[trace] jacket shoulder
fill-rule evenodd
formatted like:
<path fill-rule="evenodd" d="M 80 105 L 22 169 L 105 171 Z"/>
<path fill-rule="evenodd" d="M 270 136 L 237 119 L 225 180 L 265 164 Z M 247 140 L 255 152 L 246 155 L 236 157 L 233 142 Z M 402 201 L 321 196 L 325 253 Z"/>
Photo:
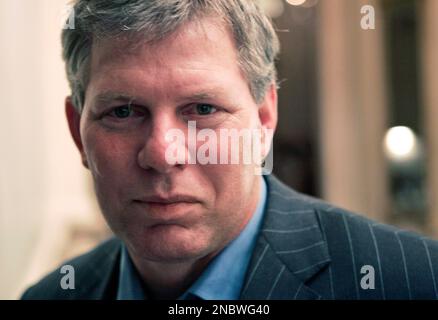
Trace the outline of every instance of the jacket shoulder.
<path fill-rule="evenodd" d="M 86 253 L 64 262 L 55 269 L 25 291 L 20 299 L 27 300 L 53 300 L 86 299 L 101 299 L 105 293 L 105 289 L 109 284 L 117 264 L 121 241 L 114 237 L 103 242 L 93 249 Z M 66 271 L 60 269 L 66 265 L 71 266 L 73 271 L 74 279 L 74 288 L 64 290 L 61 286 L 61 279 L 66 275 Z"/>
<path fill-rule="evenodd" d="M 396 235 L 408 239 L 425 241 L 433 247 L 438 243 L 438 241 L 430 239 L 422 235 L 417 232 L 405 230 L 388 224 L 382 223 L 360 214 L 333 205 L 325 201 L 296 191 L 285 185 L 280 181 L 276 179 L 274 189 L 270 193 L 270 197 L 282 197 L 284 201 L 281 203 L 287 203 L 287 207 L 283 211 L 305 211 L 314 212 L 317 216 L 320 227 L 324 233 L 335 231 L 336 232 L 342 231 L 350 233 L 354 233 L 367 230 L 371 232 L 360 232 L 359 236 L 372 240 L 375 238 L 376 233 L 386 235 Z"/>
<path fill-rule="evenodd" d="M 270 202 L 272 202 L 271 213 L 269 217 L 271 225 L 294 226 L 303 221 L 311 225 L 316 225 L 320 236 L 308 243 L 318 243 L 326 248 L 330 263 L 311 282 L 312 287 L 324 296 L 339 299 L 438 299 L 438 241 L 418 233 L 375 221 L 367 217 L 332 205 L 324 201 L 297 192 L 271 178 Z M 366 281 L 369 274 L 373 274 L 373 289 L 362 288 L 364 278 Z M 314 246 L 304 246 L 308 252 L 318 249 Z M 309 231 L 305 234 L 309 239 Z"/>
<path fill-rule="evenodd" d="M 318 213 L 321 223 L 321 227 L 325 235 L 332 260 L 331 270 L 334 292 L 338 291 L 338 297 L 353 297 L 369 299 L 438 299 L 438 245 L 437 241 L 415 232 L 402 229 L 389 225 L 377 222 L 341 209 L 326 211 L 322 210 Z M 373 290 L 366 290 L 362 288 L 362 280 L 369 274 L 373 275 Z M 348 277 L 352 279 L 350 290 L 346 290 Z"/>

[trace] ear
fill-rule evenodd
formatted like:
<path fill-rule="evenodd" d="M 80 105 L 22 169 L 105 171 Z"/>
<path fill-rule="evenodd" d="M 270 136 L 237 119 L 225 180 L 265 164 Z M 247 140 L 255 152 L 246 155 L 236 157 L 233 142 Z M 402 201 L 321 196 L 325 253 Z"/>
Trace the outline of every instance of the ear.
<path fill-rule="evenodd" d="M 264 134 L 263 137 L 263 146 L 264 144 L 263 158 L 267 155 L 271 147 L 274 133 L 277 125 L 278 117 L 278 113 L 277 106 L 278 104 L 277 87 L 274 81 L 268 89 L 265 95 L 264 99 L 260 105 L 259 103 L 259 109 L 258 113 L 261 126 Z"/>
<path fill-rule="evenodd" d="M 71 100 L 71 97 L 67 97 L 65 101 L 65 110 L 69 128 L 72 137 L 81 155 L 82 163 L 87 169 L 89 168 L 87 159 L 84 150 L 81 138 L 80 131 L 80 122 L 81 116 L 74 106 Z"/>

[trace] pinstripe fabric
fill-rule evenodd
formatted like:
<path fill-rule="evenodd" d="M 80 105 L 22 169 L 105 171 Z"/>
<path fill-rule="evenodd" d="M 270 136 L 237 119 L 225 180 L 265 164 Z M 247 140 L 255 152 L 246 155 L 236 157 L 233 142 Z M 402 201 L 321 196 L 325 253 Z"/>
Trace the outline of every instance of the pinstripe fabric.
<path fill-rule="evenodd" d="M 240 299 L 438 299 L 438 242 L 416 234 L 378 223 L 330 205 L 319 200 L 295 192 L 272 176 L 267 176 L 266 180 L 268 188 L 268 197 L 264 219 L 245 279 Z M 118 276 L 118 263 L 120 247 L 120 240 L 112 239 L 85 255 L 70 261 L 77 271 L 77 287 L 82 289 L 72 291 L 59 289 L 60 274 L 58 269 L 24 293 L 23 299 L 97 299 L 114 298 L 116 289 L 114 285 Z M 360 282 L 364 276 L 360 269 L 365 265 L 373 267 L 375 272 L 374 289 L 363 289 Z"/>
<path fill-rule="evenodd" d="M 391 226 L 384 225 L 335 207 L 316 199 L 296 193 L 271 176 L 267 178 L 269 190 L 266 217 L 247 277 L 245 289 L 242 293 L 242 299 L 263 299 L 269 289 L 269 298 L 293 299 L 437 299 L 438 242 Z M 361 279 L 366 275 L 360 271 L 363 266 L 371 266 L 375 269 L 374 289 L 361 288 Z M 281 281 L 278 281 L 278 275 L 281 270 Z"/>
<path fill-rule="evenodd" d="M 89 300 L 115 299 L 116 286 L 118 275 L 118 270 L 121 245 L 120 241 L 116 238 L 112 238 L 86 254 L 71 260 L 63 263 L 62 265 L 73 265 L 75 272 L 75 290 L 63 290 L 60 286 L 60 282 L 63 275 L 60 271 L 61 266 L 30 288 L 23 294 L 22 299 L 61 300 L 76 300 L 74 299 Z"/>

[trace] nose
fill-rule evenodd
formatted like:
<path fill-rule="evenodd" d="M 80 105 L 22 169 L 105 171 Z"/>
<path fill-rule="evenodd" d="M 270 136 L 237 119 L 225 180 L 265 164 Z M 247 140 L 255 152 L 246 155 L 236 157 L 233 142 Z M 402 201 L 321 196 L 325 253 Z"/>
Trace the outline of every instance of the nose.
<path fill-rule="evenodd" d="M 181 151 L 185 151 L 185 142 L 180 139 L 176 142 L 169 138 L 169 133 L 180 132 L 183 134 L 184 131 L 179 127 L 176 121 L 166 116 L 162 116 L 151 121 L 151 125 L 147 135 L 145 138 L 144 143 L 138 154 L 138 158 L 137 160 L 140 167 L 147 170 L 153 170 L 159 173 L 169 173 L 176 169 L 180 169 L 184 167 L 184 161 L 170 161 L 175 158 L 169 158 L 169 151 L 171 147 L 175 148 L 175 143 L 179 143 L 179 150 Z M 183 154 L 180 151 L 179 156 Z"/>

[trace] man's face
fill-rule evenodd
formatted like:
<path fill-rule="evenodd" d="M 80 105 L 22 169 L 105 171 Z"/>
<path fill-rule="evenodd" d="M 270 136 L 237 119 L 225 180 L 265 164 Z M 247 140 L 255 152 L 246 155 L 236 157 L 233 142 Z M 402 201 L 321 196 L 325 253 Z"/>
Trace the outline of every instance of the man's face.
<path fill-rule="evenodd" d="M 276 90 L 271 89 L 261 106 L 256 105 L 250 93 L 248 85 L 237 63 L 237 53 L 230 33 L 213 20 L 206 19 L 199 23 L 186 25 L 176 33 L 155 44 L 145 43 L 129 49 L 126 40 L 105 40 L 93 45 L 89 85 L 87 89 L 84 108 L 79 120 L 71 111 L 72 106 L 67 103 L 70 127 L 78 145 L 85 164 L 91 171 L 99 204 L 112 230 L 126 243 L 131 254 L 141 259 L 164 262 L 188 261 L 201 258 L 216 252 L 236 236 L 250 218 L 256 207 L 259 196 L 260 177 L 254 174 L 254 165 L 241 164 L 195 164 L 171 165 L 166 160 L 165 154 L 170 142 L 164 138 L 169 129 L 180 129 L 187 134 L 187 121 L 196 121 L 197 130 L 208 128 L 219 134 L 219 129 L 254 129 L 264 127 L 274 128 L 276 120 Z M 223 147 L 218 146 L 218 153 L 223 152 Z"/>

